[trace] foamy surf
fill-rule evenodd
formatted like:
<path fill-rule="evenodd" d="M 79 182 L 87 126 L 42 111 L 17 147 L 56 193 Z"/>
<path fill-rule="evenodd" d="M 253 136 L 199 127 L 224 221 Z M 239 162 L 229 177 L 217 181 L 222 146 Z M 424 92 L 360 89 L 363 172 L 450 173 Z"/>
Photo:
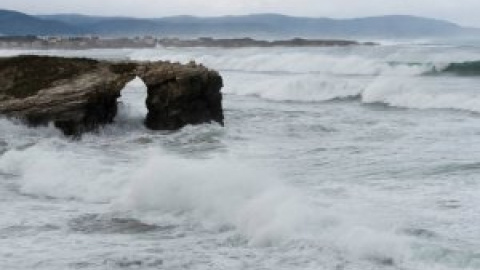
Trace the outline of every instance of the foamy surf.
<path fill-rule="evenodd" d="M 180 226 L 181 222 L 192 222 L 207 229 L 219 232 L 230 231 L 239 235 L 250 245 L 257 247 L 283 246 L 300 241 L 312 241 L 333 250 L 343 250 L 360 259 L 401 262 L 410 250 L 406 236 L 397 235 L 394 231 L 379 232 L 368 227 L 359 226 L 350 220 L 335 213 L 332 209 L 316 207 L 312 200 L 294 187 L 280 181 L 271 174 L 237 160 L 221 157 L 199 160 L 185 159 L 173 156 L 157 148 L 138 153 L 132 164 L 112 160 L 99 151 L 89 159 L 85 159 L 78 146 L 65 145 L 54 140 L 46 143 L 41 143 L 20 151 L 10 151 L 0 159 L 0 171 L 16 176 L 20 184 L 19 193 L 36 198 L 48 198 L 81 201 L 88 203 L 105 204 L 106 210 L 121 216 L 134 218 L 152 226 Z M 63 148 L 60 154 L 50 150 Z"/>
<path fill-rule="evenodd" d="M 225 80 L 224 94 L 226 126 L 208 125 L 189 127 L 175 133 L 153 132 L 144 128 L 142 122 L 145 116 L 145 86 L 138 79 L 131 82 L 122 93 L 118 115 L 114 123 L 77 140 L 68 140 L 52 126 L 30 128 L 14 120 L 0 118 L 0 252 L 2 269 L 167 269 L 404 269 L 478 269 L 480 242 L 476 226 L 479 222 L 478 165 L 475 161 L 479 157 L 478 115 L 451 111 L 458 110 L 478 112 L 477 76 L 449 72 L 449 64 L 460 63 L 460 69 L 480 58 L 480 53 L 473 48 L 392 45 L 372 48 L 270 49 L 213 50 L 205 48 L 189 49 L 50 51 L 40 53 L 120 59 L 189 61 L 196 60 L 220 71 Z M 391 110 L 388 106 L 409 108 L 413 110 Z M 4 55 L 20 53 L 1 51 Z"/>

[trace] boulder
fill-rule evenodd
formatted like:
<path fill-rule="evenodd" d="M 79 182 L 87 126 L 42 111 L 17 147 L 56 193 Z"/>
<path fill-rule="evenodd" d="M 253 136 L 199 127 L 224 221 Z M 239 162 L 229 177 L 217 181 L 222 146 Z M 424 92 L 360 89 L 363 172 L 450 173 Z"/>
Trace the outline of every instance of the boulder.
<path fill-rule="evenodd" d="M 216 72 L 194 63 L 186 65 L 161 61 L 157 62 L 111 62 L 80 58 L 68 58 L 44 56 L 20 56 L 8 58 L 0 58 L 0 114 L 22 119 L 33 126 L 52 122 L 67 135 L 78 135 L 84 132 L 93 130 L 102 125 L 113 122 L 117 112 L 117 100 L 126 84 L 137 76 L 145 82 L 148 94 L 146 104 L 148 109 L 145 124 L 148 128 L 156 130 L 175 130 L 189 124 L 200 124 L 214 121 L 223 124 L 222 96 L 220 91 L 223 85 L 221 76 Z"/>

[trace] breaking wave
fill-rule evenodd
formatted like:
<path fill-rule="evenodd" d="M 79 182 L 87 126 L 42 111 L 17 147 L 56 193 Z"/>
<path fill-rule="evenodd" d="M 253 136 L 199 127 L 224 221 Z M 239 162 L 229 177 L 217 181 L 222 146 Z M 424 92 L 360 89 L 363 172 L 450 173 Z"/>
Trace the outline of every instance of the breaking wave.
<path fill-rule="evenodd" d="M 163 49 L 156 51 L 148 51 L 150 50 L 132 52 L 129 56 L 130 59 L 147 61 L 162 60 L 177 61 L 183 63 L 187 63 L 192 60 L 196 61 L 212 68 L 223 71 L 261 72 L 274 73 L 326 74 L 331 75 L 354 75 L 363 76 L 389 74 L 395 74 L 418 75 L 432 70 L 433 63 L 417 64 L 401 64 L 397 56 L 392 56 L 385 59 L 374 57 L 372 55 L 338 54 L 332 53 L 328 51 L 300 51 L 252 49 L 234 50 L 219 50 L 214 53 L 210 50 L 206 51 L 198 49 L 187 52 L 173 49 Z"/>
<path fill-rule="evenodd" d="M 464 80 L 437 82 L 433 79 L 427 80 L 420 78 L 378 78 L 371 83 L 361 94 L 361 101 L 364 103 L 382 103 L 390 106 L 397 107 L 419 109 L 448 109 L 461 110 L 475 112 L 480 112 L 480 93 L 471 87 L 476 83 L 473 79 Z"/>
<path fill-rule="evenodd" d="M 417 109 L 450 109 L 480 112 L 480 95 L 476 90 L 476 76 L 480 75 L 480 61 L 471 61 L 480 58 L 478 52 L 468 51 L 435 52 L 432 48 L 415 49 L 379 47 L 374 50 L 353 48 L 351 52 L 344 49 L 289 50 L 259 49 L 220 50 L 197 49 L 187 50 L 167 49 L 136 51 L 129 54 L 129 58 L 139 60 L 171 60 L 185 63 L 194 60 L 221 71 L 225 81 L 224 93 L 245 96 L 254 96 L 274 101 L 313 102 L 322 102 L 343 99 L 355 99 L 367 104 L 372 103 L 382 103 L 390 106 Z"/>
<path fill-rule="evenodd" d="M 480 61 L 468 61 L 466 62 L 456 63 L 452 63 L 448 64 L 443 70 L 440 71 L 447 73 L 451 73 L 459 75 L 472 76 L 479 76 L 480 74 Z"/>
<path fill-rule="evenodd" d="M 125 157 L 112 160 L 101 150 L 90 149 L 70 144 L 57 139 L 52 139 L 23 149 L 7 151 L 0 159 L 0 171 L 18 177 L 20 194 L 29 196 L 81 201 L 90 203 L 111 205 L 111 210 L 117 212 L 130 212 L 147 220 L 151 217 L 161 219 L 168 215 L 183 219 L 192 220 L 204 226 L 220 230 L 225 227 L 233 229 L 245 236 L 248 242 L 254 245 L 267 245 L 289 238 L 301 229 L 310 214 L 308 205 L 294 188 L 281 182 L 270 174 L 239 161 L 221 157 L 204 160 L 185 159 L 166 153 L 157 148 L 143 151 L 129 162 L 122 161 Z"/>
<path fill-rule="evenodd" d="M 457 160 L 454 169 L 443 159 L 439 167 L 431 155 L 451 149 L 441 147 L 415 152 L 421 155 L 415 160 L 405 149 L 415 149 L 424 142 L 416 136 L 407 136 L 392 145 L 405 168 L 425 164 L 428 175 L 414 171 L 404 179 L 402 175 L 384 179 L 381 172 L 390 170 L 389 163 L 379 163 L 391 149 L 372 145 L 370 140 L 358 139 L 365 133 L 359 132 L 352 145 L 343 143 L 351 139 L 350 133 L 363 130 L 355 122 L 376 123 L 377 111 L 363 116 L 363 107 L 351 105 L 351 111 L 332 105 L 332 117 L 318 118 L 322 110 L 285 112 L 289 122 L 284 126 L 296 133 L 271 141 L 257 132 L 264 129 L 269 135 L 284 130 L 271 115 L 284 114 L 280 109 L 292 106 L 278 102 L 318 102 L 304 107 L 310 108 L 333 100 L 346 99 L 367 104 L 380 103 L 401 107 L 423 109 L 454 109 L 480 112 L 480 95 L 476 76 L 449 76 L 449 74 L 474 75 L 478 64 L 464 59 L 480 59 L 468 53 L 462 56 L 444 53 L 440 56 L 408 57 L 402 52 L 385 55 L 382 48 L 377 48 L 379 56 L 355 51 L 339 53 L 333 50 L 290 51 L 286 50 L 160 50 L 113 51 L 111 56 L 128 54 L 142 60 L 169 59 L 182 62 L 194 59 L 220 71 L 225 78 L 226 108 L 232 124 L 220 132 L 213 126 L 191 127 L 167 136 L 145 130 L 141 122 L 145 114 L 145 87 L 140 80 L 132 81 L 123 93 L 117 121 L 97 134 L 88 134 L 79 141 L 67 141 L 59 131 L 52 127 L 29 128 L 15 122 L 0 118 L 0 178 L 8 183 L 6 194 L 19 199 L 19 203 L 4 204 L 12 213 L 27 209 L 28 217 L 39 217 L 42 222 L 22 217 L 18 224 L 43 226 L 43 220 L 58 219 L 58 230 L 69 230 L 82 239 L 78 257 L 87 260 L 105 259 L 105 250 L 91 256 L 87 254 L 95 245 L 83 240 L 90 238 L 108 242 L 117 238 L 123 247 L 128 255 L 134 247 L 140 255 L 106 258 L 113 267 L 139 268 L 143 261 L 144 267 L 189 268 L 193 260 L 205 260 L 212 269 L 241 268 L 249 263 L 245 256 L 268 266 L 250 268 L 283 268 L 349 269 L 479 269 L 478 248 L 463 240 L 471 238 L 478 243 L 473 227 L 443 227 L 442 223 L 466 219 L 462 224 L 477 224 L 474 205 L 478 205 L 471 184 L 472 162 Z M 449 185 L 437 181 L 445 167 L 470 183 L 452 192 Z M 376 131 L 391 130 L 412 131 L 408 125 L 395 125 L 388 118 L 375 129 L 366 126 L 368 138 Z M 319 138 L 325 134 L 307 128 L 320 120 L 325 128 L 336 130 L 334 140 Z M 242 263 L 223 265 L 226 256 L 205 259 L 205 255 L 221 254 L 225 251 Z M 166 262 L 144 256 L 145 240 L 159 244 L 148 248 Z M 280 160 L 274 167 L 290 164 L 296 167 L 277 174 L 265 168 Z M 277 101 L 268 105 L 232 95 L 257 97 Z M 11 242 L 32 246 L 20 238 L 7 236 L 4 246 L 8 249 Z M 60 250 L 64 248 L 53 234 L 49 234 L 47 244 Z M 461 144 L 454 149 L 473 145 L 468 137 L 463 137 L 463 129 L 459 129 Z M 433 131 L 444 131 L 442 125 L 452 124 L 440 116 Z M 126 245 L 123 237 L 117 234 L 143 234 Z M 251 107 L 267 112 L 252 121 Z M 178 258 L 182 267 L 172 267 L 172 257 Z M 316 160 L 317 152 L 307 154 L 315 147 L 323 149 Z M 428 132 L 434 140 L 440 132 Z M 298 164 L 287 159 L 301 157 Z M 204 243 L 212 243 L 215 249 L 208 249 Z M 429 176 L 435 177 L 435 185 L 430 184 Z M 352 124 L 338 127 L 342 120 Z M 427 178 L 425 187 L 417 180 Z M 246 160 L 254 153 L 255 161 Z M 103 50 L 90 53 L 104 55 Z M 380 137 L 391 137 L 389 131 Z M 172 254 L 159 253 L 160 248 Z M 353 154 L 351 161 L 344 157 Z M 322 142 L 332 146 L 326 149 Z"/>
<path fill-rule="evenodd" d="M 275 101 L 287 101 L 316 102 L 355 97 L 359 96 L 368 84 L 369 79 L 359 78 L 350 78 L 332 77 L 309 74 L 301 74 L 280 76 L 276 75 L 268 75 L 252 74 L 250 75 L 229 73 L 224 75 L 226 83 L 223 92 L 227 94 L 256 96 L 262 98 Z"/>
<path fill-rule="evenodd" d="M 473 76 L 480 76 L 480 61 L 466 61 L 464 62 L 431 63 L 411 62 L 388 62 L 389 65 L 393 67 L 405 66 L 406 67 L 415 67 L 424 69 L 424 71 L 417 75 L 437 75 L 448 74 L 452 75 Z"/>
<path fill-rule="evenodd" d="M 291 241 L 304 240 L 317 241 L 330 250 L 342 250 L 360 259 L 401 262 L 410 254 L 409 237 L 387 228 L 379 229 L 359 221 L 361 217 L 342 208 L 334 209 L 319 207 L 301 190 L 282 181 L 269 171 L 238 160 L 219 156 L 204 160 L 181 158 L 156 148 L 140 151 L 126 163 L 121 155 L 112 161 L 103 150 L 91 149 L 53 138 L 31 146 L 25 149 L 11 150 L 0 156 L 0 170 L 18 178 L 20 194 L 30 196 L 62 200 L 73 200 L 97 205 L 95 209 L 106 209 L 107 213 L 103 216 L 92 214 L 73 219 L 69 224 L 72 229 L 87 232 L 119 233 L 155 230 L 159 228 L 173 228 L 186 225 L 216 233 L 230 231 L 244 239 L 251 246 L 278 246 Z M 114 213 L 124 213 L 115 218 Z"/>
<path fill-rule="evenodd" d="M 372 103 L 382 103 L 390 106 L 417 109 L 450 109 L 480 112 L 480 92 L 476 91 L 475 85 L 479 83 L 475 77 L 453 77 L 447 78 L 435 76 L 386 76 L 364 77 L 326 76 L 309 74 L 297 75 L 270 76 L 254 74 L 249 75 L 229 73 L 224 76 L 226 81 L 224 93 L 236 95 L 253 96 L 274 101 L 313 102 L 323 102 L 346 99 L 355 99 L 367 104 Z"/>
<path fill-rule="evenodd" d="M 443 51 L 437 52 L 424 48 L 416 50 L 399 47 L 378 47 L 376 48 L 355 48 L 351 49 L 339 48 L 293 50 L 261 49 L 257 48 L 230 50 L 212 50 L 199 48 L 185 51 L 186 50 L 160 48 L 155 50 L 138 50 L 127 53 L 129 58 L 135 60 L 167 60 L 185 63 L 194 60 L 214 69 L 227 71 L 282 73 L 369 76 L 390 75 L 423 75 L 446 72 L 470 75 L 478 75 L 480 70 L 480 62 L 471 59 L 480 59 L 480 54 L 474 52 L 454 51 L 447 53 Z"/>
<path fill-rule="evenodd" d="M 339 253 L 355 260 L 367 260 L 379 265 L 409 265 L 416 250 L 411 236 L 402 232 L 393 219 L 390 223 L 381 218 L 385 213 L 371 210 L 368 205 L 353 207 L 348 203 L 326 207 L 320 198 L 311 198 L 304 191 L 282 181 L 269 171 L 232 158 L 220 156 L 202 160 L 182 158 L 154 148 L 138 153 L 128 162 L 122 161 L 125 157 L 112 160 L 107 158 L 108 153 L 65 143 L 57 139 L 36 144 L 23 150 L 10 150 L 0 158 L 0 170 L 16 176 L 19 181 L 19 190 L 23 195 L 43 197 L 59 200 L 73 200 L 94 204 L 95 210 L 104 209 L 105 214 L 87 214 L 73 218 L 68 225 L 71 230 L 84 233 L 121 234 L 142 233 L 159 230 L 193 230 L 197 233 L 227 233 L 253 247 L 300 248 L 309 249 L 309 245 L 321 247 L 323 252 L 337 257 Z M 353 202 L 361 198 L 352 197 Z"/>

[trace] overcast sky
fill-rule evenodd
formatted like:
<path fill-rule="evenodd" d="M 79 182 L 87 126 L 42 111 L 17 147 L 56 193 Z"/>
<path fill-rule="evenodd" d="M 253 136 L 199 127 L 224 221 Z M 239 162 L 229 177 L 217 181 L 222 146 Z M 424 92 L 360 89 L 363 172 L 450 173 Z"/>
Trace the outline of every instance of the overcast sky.
<path fill-rule="evenodd" d="M 0 8 L 17 10 L 33 14 L 72 13 L 80 13 L 92 15 L 120 15 L 140 17 L 157 17 L 175 15 L 197 15 L 202 16 L 233 15 L 257 13 L 278 13 L 302 16 L 343 18 L 367 16 L 395 14 L 415 15 L 445 19 L 464 25 L 480 27 L 480 0 L 47 0 L 1 0 Z"/>

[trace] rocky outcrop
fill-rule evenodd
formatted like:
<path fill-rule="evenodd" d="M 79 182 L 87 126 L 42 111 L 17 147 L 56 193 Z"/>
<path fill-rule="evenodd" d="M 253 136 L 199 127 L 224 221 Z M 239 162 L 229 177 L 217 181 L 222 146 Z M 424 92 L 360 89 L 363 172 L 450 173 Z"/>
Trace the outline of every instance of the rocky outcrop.
<path fill-rule="evenodd" d="M 148 111 L 145 123 L 148 128 L 155 130 L 172 130 L 179 129 L 187 123 L 202 123 L 213 121 L 223 124 L 222 96 L 219 90 L 223 87 L 222 78 L 215 72 L 209 72 L 207 69 L 197 66 L 194 62 L 187 65 L 174 64 L 165 69 L 165 66 L 153 63 L 144 65 L 138 75 L 146 84 L 148 93 L 146 103 Z"/>
<path fill-rule="evenodd" d="M 220 90 L 223 85 L 221 76 L 216 72 L 194 63 L 183 65 L 177 63 L 163 62 L 110 62 L 79 58 L 68 58 L 41 56 L 21 56 L 0 59 L 0 114 L 22 119 L 33 126 L 52 122 L 67 135 L 76 135 L 95 129 L 99 126 L 113 122 L 117 112 L 117 100 L 126 84 L 137 76 L 145 82 L 148 92 L 146 104 L 148 109 L 145 123 L 148 128 L 156 130 L 175 130 L 189 124 L 198 124 L 214 121 L 223 124 L 222 96 Z"/>

